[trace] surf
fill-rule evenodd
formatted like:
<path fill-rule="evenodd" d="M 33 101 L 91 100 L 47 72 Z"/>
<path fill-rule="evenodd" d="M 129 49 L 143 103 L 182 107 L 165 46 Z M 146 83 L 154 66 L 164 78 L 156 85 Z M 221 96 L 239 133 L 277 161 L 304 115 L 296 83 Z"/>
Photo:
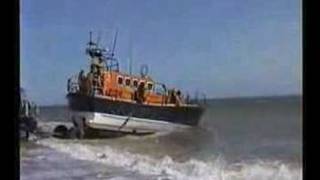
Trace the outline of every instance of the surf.
<path fill-rule="evenodd" d="M 41 145 L 46 146 L 60 152 L 67 154 L 73 158 L 81 160 L 94 162 L 110 166 L 118 167 L 123 169 L 152 177 L 156 177 L 159 179 L 186 180 L 192 179 L 227 180 L 265 180 L 269 179 L 282 180 L 291 180 L 302 179 L 302 167 L 293 167 L 289 164 L 284 163 L 280 161 L 266 161 L 258 159 L 254 161 L 244 161 L 236 163 L 229 163 L 225 161 L 223 156 L 219 156 L 211 158 L 207 161 L 198 160 L 194 158 L 189 159 L 183 162 L 178 162 L 168 155 L 161 158 L 155 158 L 144 154 L 140 154 L 129 152 L 123 149 L 119 149 L 106 145 L 98 146 L 86 144 L 78 140 L 63 140 L 51 138 L 47 139 L 42 139 L 36 142 Z"/>

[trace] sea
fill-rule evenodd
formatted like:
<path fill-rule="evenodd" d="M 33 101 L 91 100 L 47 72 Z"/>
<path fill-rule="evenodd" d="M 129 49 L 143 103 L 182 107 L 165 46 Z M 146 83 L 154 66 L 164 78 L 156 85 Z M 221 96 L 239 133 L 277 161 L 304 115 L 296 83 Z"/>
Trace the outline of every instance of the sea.
<path fill-rule="evenodd" d="M 68 108 L 64 106 L 51 106 L 41 107 L 40 112 L 39 128 L 50 135 L 33 138 L 29 141 L 20 140 L 20 180 L 99 180 L 103 179 L 118 180 L 299 180 L 303 178 L 302 165 L 302 96 L 280 96 L 278 97 L 243 98 L 213 99 L 207 101 L 207 107 L 198 127 L 166 133 L 161 133 L 145 136 L 128 136 L 108 138 L 97 138 L 81 140 L 75 139 L 60 139 L 50 136 L 54 127 L 60 124 L 71 125 L 68 121 Z"/>

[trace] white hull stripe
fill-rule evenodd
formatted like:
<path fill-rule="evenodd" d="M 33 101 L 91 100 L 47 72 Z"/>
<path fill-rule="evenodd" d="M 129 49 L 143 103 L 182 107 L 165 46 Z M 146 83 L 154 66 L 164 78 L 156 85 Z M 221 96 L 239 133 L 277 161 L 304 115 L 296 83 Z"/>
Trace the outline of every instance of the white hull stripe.
<path fill-rule="evenodd" d="M 186 125 L 172 123 L 158 120 L 153 120 L 149 119 L 124 116 L 115 115 L 103 113 L 91 112 L 74 111 L 73 110 L 72 115 L 77 118 L 84 118 L 86 119 L 86 123 L 89 127 L 97 129 L 108 130 L 118 130 L 121 126 L 123 127 L 119 130 L 122 131 L 133 131 L 148 132 L 153 131 L 151 132 L 158 131 L 170 131 L 179 128 L 190 128 L 190 126 Z"/>

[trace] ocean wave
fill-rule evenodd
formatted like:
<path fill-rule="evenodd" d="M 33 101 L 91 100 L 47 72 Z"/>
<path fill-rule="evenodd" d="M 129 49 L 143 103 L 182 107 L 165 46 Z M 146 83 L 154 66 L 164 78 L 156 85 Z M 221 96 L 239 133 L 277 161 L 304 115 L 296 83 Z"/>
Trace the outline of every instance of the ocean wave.
<path fill-rule="evenodd" d="M 69 141 L 50 138 L 39 140 L 37 143 L 67 154 L 76 159 L 96 162 L 112 166 L 124 168 L 129 171 L 136 172 L 145 175 L 149 175 L 155 177 L 160 180 L 192 180 L 190 179 L 217 180 L 293 180 L 302 179 L 302 171 L 301 167 L 291 167 L 287 164 L 277 161 L 268 162 L 260 160 L 252 162 L 245 162 L 228 164 L 221 156 L 207 162 L 194 159 L 191 159 L 185 162 L 176 162 L 169 156 L 158 159 L 145 155 L 132 153 L 119 149 L 114 148 L 107 145 L 99 146 L 84 144 L 77 140 Z"/>

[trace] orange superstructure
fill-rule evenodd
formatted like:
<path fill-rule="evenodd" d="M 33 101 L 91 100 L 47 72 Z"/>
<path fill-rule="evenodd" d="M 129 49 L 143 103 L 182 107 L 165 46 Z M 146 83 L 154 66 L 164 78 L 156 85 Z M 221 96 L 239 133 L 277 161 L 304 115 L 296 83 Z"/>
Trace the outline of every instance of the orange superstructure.
<path fill-rule="evenodd" d="M 155 83 L 151 78 L 147 77 L 139 77 L 113 71 L 104 71 L 101 76 L 101 83 L 103 86 L 101 87 L 102 95 L 108 96 L 110 97 L 133 101 L 136 99 L 135 94 L 139 86 L 140 85 L 144 84 L 146 86 L 145 89 L 145 98 L 144 102 L 148 104 L 149 103 L 161 103 L 163 100 L 163 95 L 156 94 L 154 91 L 154 85 Z"/>
<path fill-rule="evenodd" d="M 158 106 L 182 106 L 186 104 L 180 91 L 173 89 L 167 89 L 165 85 L 157 82 L 147 75 L 147 66 L 145 66 L 140 70 L 143 70 L 139 76 L 120 72 L 118 61 L 114 56 L 114 50 L 116 39 L 115 35 L 113 50 L 110 52 L 99 47 L 98 44 L 91 41 L 91 32 L 90 34 L 90 41 L 86 50 L 86 52 L 90 57 L 91 62 L 89 71 L 86 75 L 82 69 L 77 77 L 77 81 L 79 92 L 83 94 L 92 95 L 92 94 L 115 100 Z"/>
<path fill-rule="evenodd" d="M 157 83 L 148 76 L 143 76 L 141 77 L 115 71 L 110 71 L 104 70 L 94 78 L 91 72 L 81 78 L 78 78 L 78 83 L 80 88 L 80 92 L 88 94 L 92 93 L 92 91 L 95 91 L 95 94 L 103 96 L 117 100 L 135 102 L 139 101 L 144 104 L 157 105 L 174 104 L 174 102 L 170 101 L 168 92 L 164 89 L 161 94 L 161 92 L 157 92 L 155 88 L 157 84 L 163 88 L 163 85 L 159 83 Z M 92 83 L 95 81 L 97 83 Z M 143 88 L 143 90 L 140 89 Z"/>

